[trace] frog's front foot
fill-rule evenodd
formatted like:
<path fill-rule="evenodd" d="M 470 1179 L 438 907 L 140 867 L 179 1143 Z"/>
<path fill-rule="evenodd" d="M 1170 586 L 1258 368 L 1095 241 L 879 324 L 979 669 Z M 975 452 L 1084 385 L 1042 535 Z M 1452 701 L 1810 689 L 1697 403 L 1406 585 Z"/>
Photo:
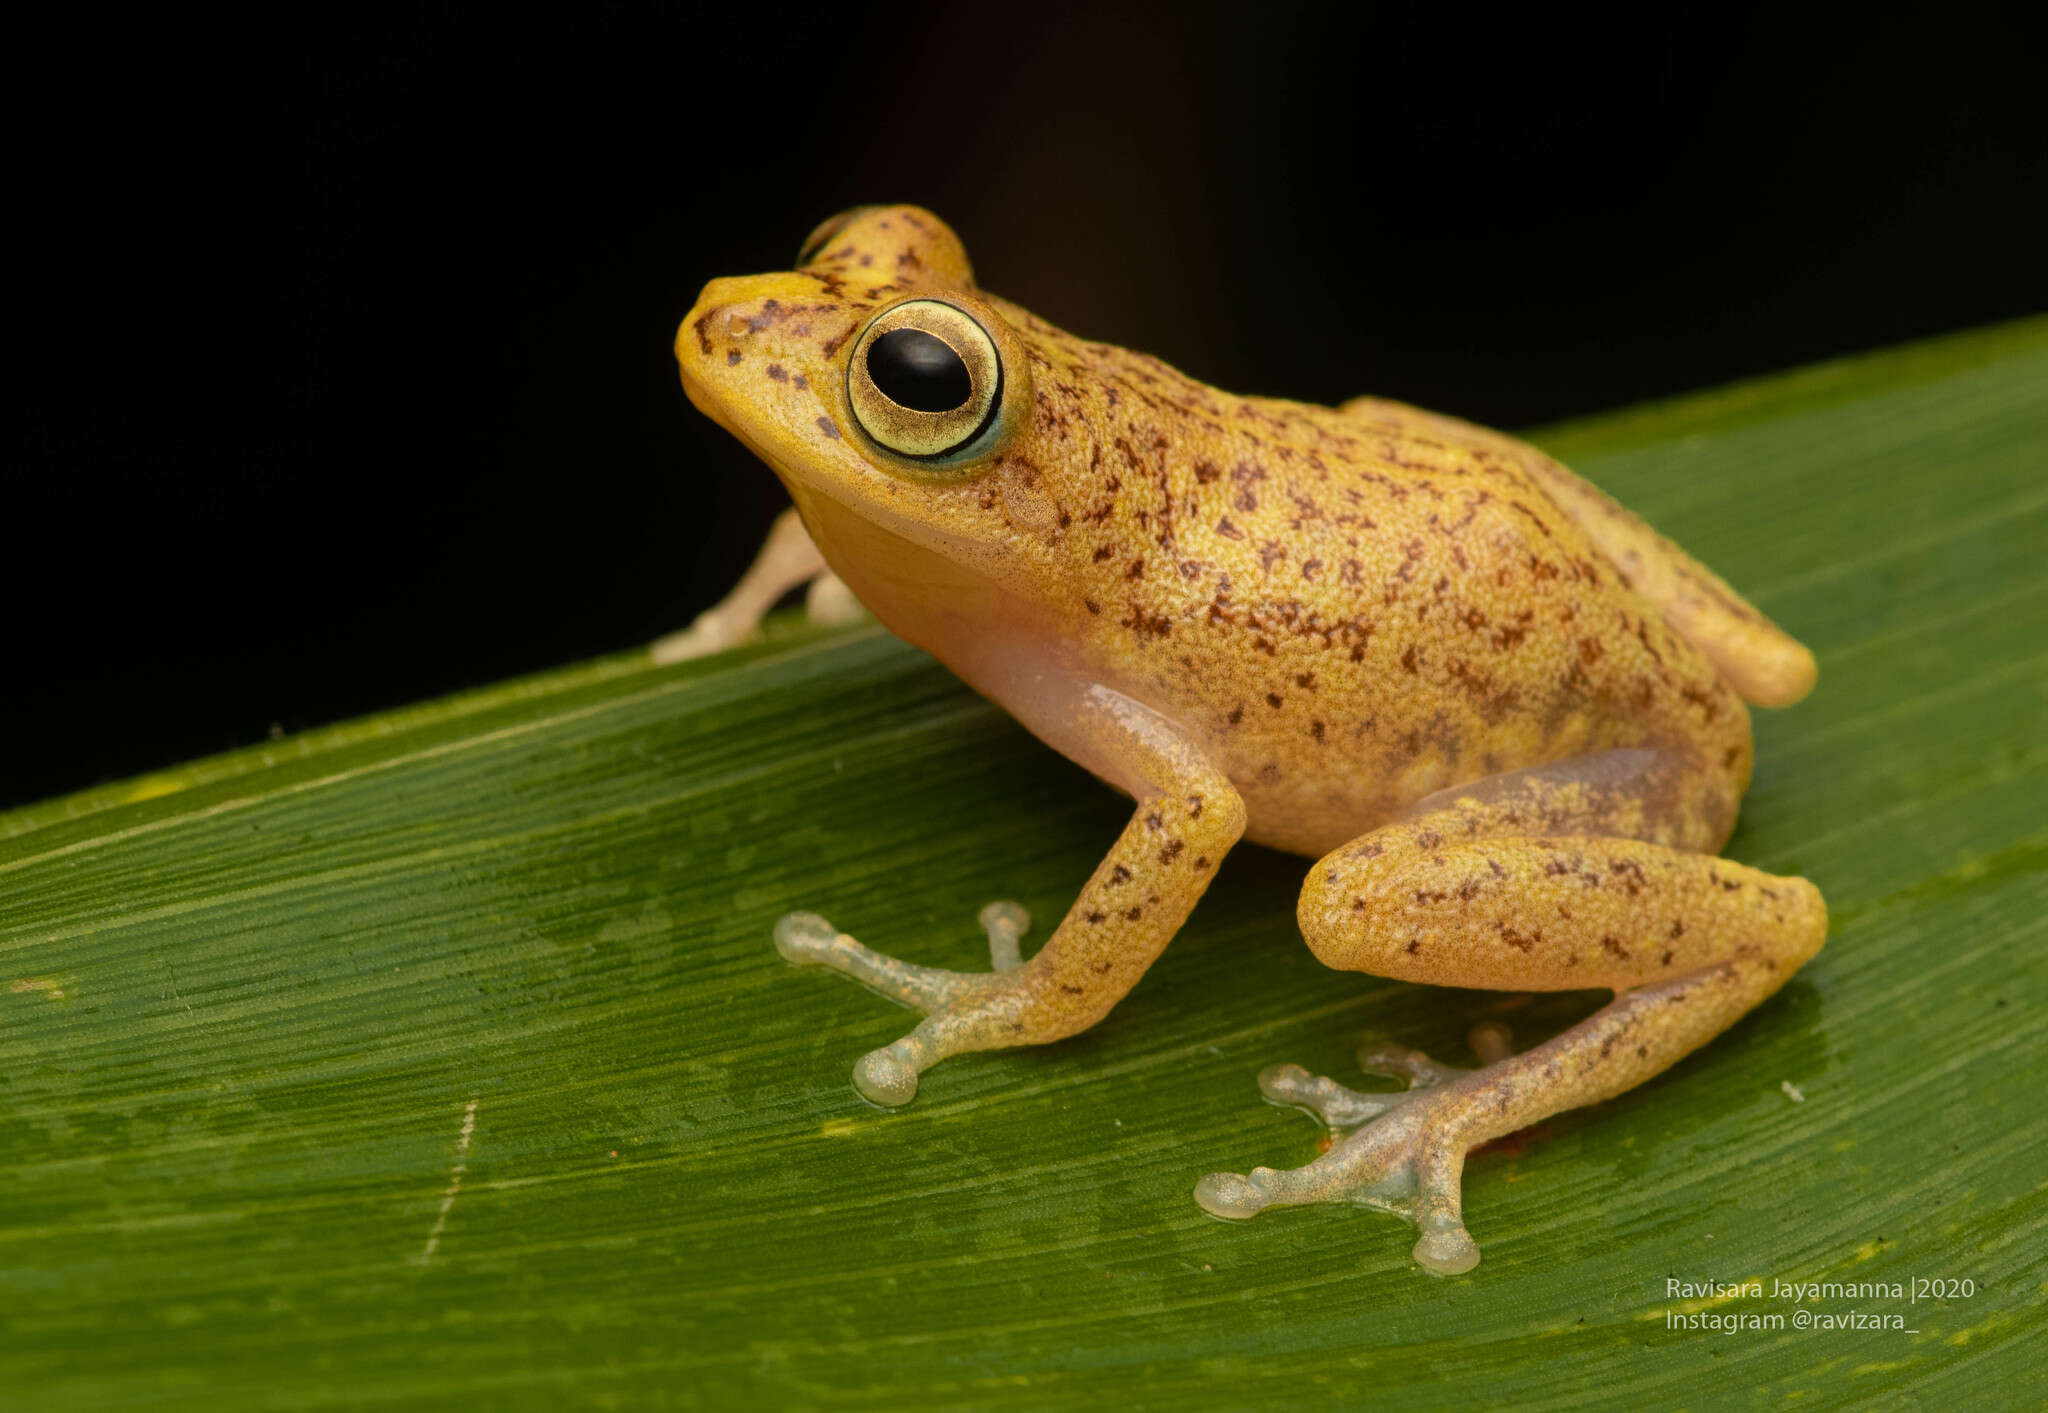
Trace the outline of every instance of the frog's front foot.
<path fill-rule="evenodd" d="M 1407 1090 L 1374 1093 L 1354 1090 L 1294 1065 L 1276 1065 L 1259 1074 L 1260 1090 L 1271 1102 L 1310 1109 L 1339 1136 L 1325 1155 L 1302 1167 L 1284 1171 L 1260 1166 L 1248 1174 L 1210 1173 L 1194 1189 L 1195 1202 L 1215 1216 L 1244 1220 L 1271 1206 L 1343 1201 L 1396 1213 L 1414 1222 L 1422 1230 L 1413 1255 L 1423 1268 L 1441 1275 L 1463 1274 L 1477 1265 L 1481 1254 L 1462 1222 L 1460 1184 L 1465 1153 L 1483 1138 L 1473 1136 L 1484 1116 L 1483 1097 L 1495 1090 L 1499 1062 L 1474 1071 L 1440 1065 L 1419 1052 L 1392 1045 L 1374 1045 L 1359 1052 L 1360 1069 L 1408 1078 Z M 1475 1031 L 1472 1045 L 1484 1058 L 1505 1063 L 1505 1038 L 1497 1025 Z"/>
<path fill-rule="evenodd" d="M 970 1046 L 965 1042 L 1002 991 L 999 978 L 1022 967 L 1020 940 L 1029 926 L 1029 913 L 1016 902 L 998 901 L 983 907 L 978 919 L 988 937 L 993 973 L 966 973 L 911 964 L 869 949 L 813 912 L 791 912 L 776 922 L 774 934 L 777 951 L 792 964 L 825 966 L 849 976 L 878 993 L 927 1015 L 909 1035 L 862 1057 L 853 1070 L 854 1086 L 870 1102 L 891 1107 L 910 1103 L 917 1091 L 919 1074 L 948 1055 Z"/>

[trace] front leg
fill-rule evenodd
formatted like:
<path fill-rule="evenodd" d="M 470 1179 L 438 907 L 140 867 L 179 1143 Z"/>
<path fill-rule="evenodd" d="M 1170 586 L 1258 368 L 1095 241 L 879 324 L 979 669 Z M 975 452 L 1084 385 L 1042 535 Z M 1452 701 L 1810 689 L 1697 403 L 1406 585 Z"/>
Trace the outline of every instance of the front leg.
<path fill-rule="evenodd" d="M 777 927 L 777 947 L 789 961 L 830 967 L 927 1016 L 904 1037 L 863 1057 L 853 1069 L 856 1088 L 876 1104 L 903 1105 L 915 1097 L 919 1074 L 950 1054 L 1051 1042 L 1087 1030 L 1126 995 L 1179 929 L 1245 826 L 1245 806 L 1231 783 L 1161 717 L 1114 692 L 1094 687 L 1048 734 L 1076 757 L 1132 792 L 1137 802 L 1132 818 L 1045 945 L 1027 963 L 1014 964 L 1021 919 L 995 904 L 982 912 L 998 971 L 967 973 L 917 966 L 871 951 L 811 913 L 790 914 Z"/>
<path fill-rule="evenodd" d="M 656 665 L 667 665 L 722 651 L 750 638 L 766 615 L 788 591 L 807 583 L 806 610 L 809 621 L 822 625 L 849 623 L 860 618 L 865 611 L 847 587 L 827 567 L 794 507 L 779 513 L 751 567 L 725 598 L 698 616 L 688 628 L 659 638 L 648 649 Z"/>

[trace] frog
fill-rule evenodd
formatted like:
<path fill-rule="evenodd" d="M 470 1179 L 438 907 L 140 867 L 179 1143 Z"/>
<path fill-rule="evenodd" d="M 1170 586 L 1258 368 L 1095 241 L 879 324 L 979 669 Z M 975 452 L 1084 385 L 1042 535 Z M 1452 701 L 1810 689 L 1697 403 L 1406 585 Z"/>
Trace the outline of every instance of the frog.
<path fill-rule="evenodd" d="M 1022 955 L 1029 914 L 1010 901 L 982 909 L 988 971 L 924 966 L 873 950 L 809 910 L 776 921 L 774 945 L 788 962 L 834 970 L 921 1014 L 907 1033 L 854 1064 L 858 1094 L 884 1109 L 910 1103 L 931 1066 L 964 1053 L 1053 1043 L 1095 1025 L 1140 982 L 1242 840 L 1312 859 L 1296 905 L 1300 936 L 1325 965 L 1397 981 L 1514 994 L 1593 990 L 1612 998 L 1558 1035 L 1519 1052 L 1499 1019 L 1472 1028 L 1475 1065 L 1450 1065 L 1398 1044 L 1367 1044 L 1358 1065 L 1399 1087 L 1359 1088 L 1282 1063 L 1256 1076 L 1265 1099 L 1309 1110 L 1330 1128 L 1328 1151 L 1302 1166 L 1203 1175 L 1193 1200 L 1213 1216 L 1242 1221 L 1274 1206 L 1349 1202 L 1406 1217 L 1423 1271 L 1458 1276 L 1481 1259 L 1462 1212 L 1466 1155 L 1561 1112 L 1613 1098 L 1666 1071 L 1771 997 L 1826 942 L 1827 905 L 1815 884 L 1720 857 L 1754 768 L 1750 706 L 1789 707 L 1815 685 L 1814 655 L 1673 542 L 1535 446 L 1456 418 L 1370 395 L 1334 407 L 1219 391 L 1150 356 L 1075 336 L 979 287 L 960 236 L 922 207 L 879 204 L 838 214 L 810 234 L 790 271 L 710 280 L 680 325 L 674 347 L 687 399 L 774 471 L 792 500 L 733 594 L 653 652 L 668 661 L 739 642 L 783 595 L 808 584 L 815 617 L 868 613 L 1133 803 L 1129 818 L 1042 947 Z"/>

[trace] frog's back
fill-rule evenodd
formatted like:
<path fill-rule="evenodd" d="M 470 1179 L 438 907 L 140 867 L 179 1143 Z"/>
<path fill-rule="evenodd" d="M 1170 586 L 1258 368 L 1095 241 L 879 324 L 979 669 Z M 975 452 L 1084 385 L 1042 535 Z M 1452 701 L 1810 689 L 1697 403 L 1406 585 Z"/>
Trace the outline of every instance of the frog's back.
<path fill-rule="evenodd" d="M 1311 854 L 1334 847 L 1442 787 L 1599 750 L 1650 745 L 1685 753 L 1732 814 L 1751 764 L 1747 711 L 1713 663 L 1640 594 L 1520 455 L 1436 429 L 1301 404 L 1224 395 L 1142 355 L 1068 339 L 1037 324 L 1039 441 L 1063 444 L 1070 454 L 1038 458 L 1068 523 L 1060 537 L 1061 577 L 1085 587 L 1090 655 L 1129 691 L 1172 715 L 1201 737 L 1247 798 L 1254 839 Z"/>

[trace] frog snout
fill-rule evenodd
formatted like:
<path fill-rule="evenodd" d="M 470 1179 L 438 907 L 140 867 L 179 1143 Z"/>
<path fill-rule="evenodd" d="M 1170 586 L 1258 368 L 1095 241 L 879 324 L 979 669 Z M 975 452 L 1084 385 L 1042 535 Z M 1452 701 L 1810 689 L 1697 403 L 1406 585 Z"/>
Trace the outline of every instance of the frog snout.
<path fill-rule="evenodd" d="M 747 296 L 748 280 L 725 277 L 709 281 L 679 327 L 675 345 L 676 356 L 686 370 L 701 363 L 720 361 L 758 327 L 757 314 Z"/>
<path fill-rule="evenodd" d="M 751 286 L 753 282 L 743 277 L 721 277 L 710 280 L 703 288 L 691 313 L 691 319 L 707 313 L 716 314 L 729 311 L 738 314 L 742 322 L 753 312 L 751 306 L 759 302 Z"/>

